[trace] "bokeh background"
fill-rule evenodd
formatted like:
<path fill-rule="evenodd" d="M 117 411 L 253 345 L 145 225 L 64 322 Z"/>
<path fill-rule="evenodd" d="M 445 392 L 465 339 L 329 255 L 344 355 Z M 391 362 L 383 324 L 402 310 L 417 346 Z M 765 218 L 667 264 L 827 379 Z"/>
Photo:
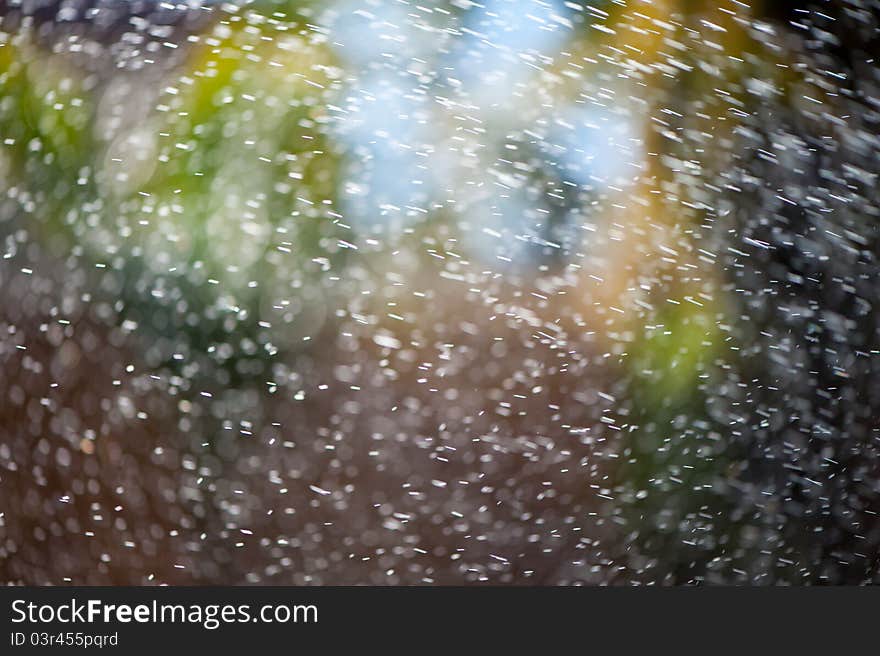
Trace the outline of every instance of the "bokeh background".
<path fill-rule="evenodd" d="M 0 581 L 33 584 L 800 584 L 877 582 L 880 537 L 878 199 L 880 95 L 876 0 L 803 2 L 670 0 L 366 0 L 161 3 L 150 0 L 6 0 L 0 11 Z"/>

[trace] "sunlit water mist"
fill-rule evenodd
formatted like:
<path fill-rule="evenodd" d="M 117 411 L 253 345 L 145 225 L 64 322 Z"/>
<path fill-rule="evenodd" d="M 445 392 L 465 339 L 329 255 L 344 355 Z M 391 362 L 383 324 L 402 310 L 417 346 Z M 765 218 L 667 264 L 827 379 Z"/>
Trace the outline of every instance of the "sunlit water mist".
<path fill-rule="evenodd" d="M 0 569 L 4 581 L 34 583 L 599 584 L 872 582 L 877 577 L 877 341 L 877 143 L 876 6 L 843 1 L 777 7 L 768 3 L 463 1 L 414 4 L 355 0 L 337 3 L 275 2 L 69 6 L 4 2 L 0 41 L 0 229 L 3 257 L 0 267 Z"/>

